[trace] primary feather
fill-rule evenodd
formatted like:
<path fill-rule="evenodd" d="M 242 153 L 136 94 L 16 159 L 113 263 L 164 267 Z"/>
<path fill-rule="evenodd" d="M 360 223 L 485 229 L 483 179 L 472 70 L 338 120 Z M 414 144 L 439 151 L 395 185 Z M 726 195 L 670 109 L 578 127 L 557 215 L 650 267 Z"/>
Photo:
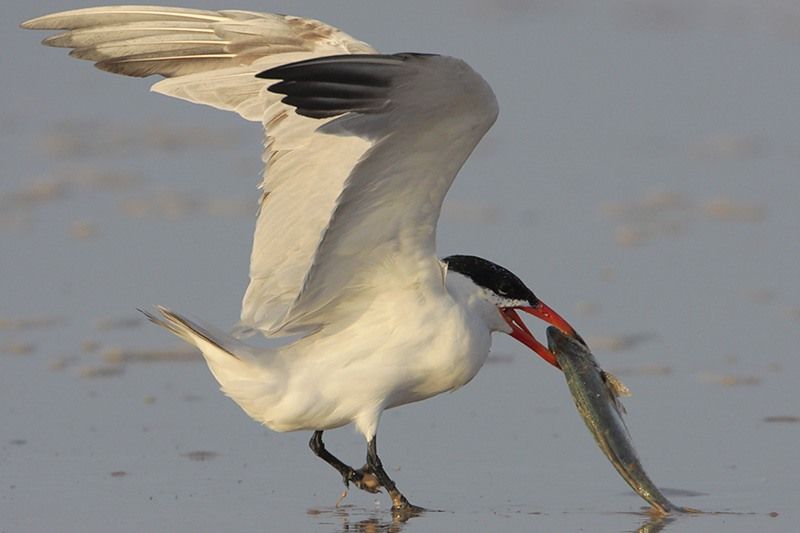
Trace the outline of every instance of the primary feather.
<path fill-rule="evenodd" d="M 342 301 L 355 301 L 363 288 L 375 283 L 375 270 L 390 261 L 400 268 L 416 268 L 416 254 L 435 254 L 435 229 L 442 201 L 459 168 L 496 117 L 497 105 L 490 87 L 467 64 L 453 58 L 414 54 L 380 55 L 368 45 L 320 21 L 289 16 L 233 10 L 217 11 L 151 6 L 112 6 L 75 10 L 43 16 L 24 23 L 25 28 L 66 30 L 43 41 L 46 45 L 71 48 L 73 56 L 95 62 L 100 69 L 131 76 L 164 75 L 151 89 L 163 94 L 233 112 L 264 124 L 266 135 L 261 203 L 251 255 L 250 282 L 242 303 L 241 329 L 259 330 L 268 337 L 305 332 L 327 325 Z"/>

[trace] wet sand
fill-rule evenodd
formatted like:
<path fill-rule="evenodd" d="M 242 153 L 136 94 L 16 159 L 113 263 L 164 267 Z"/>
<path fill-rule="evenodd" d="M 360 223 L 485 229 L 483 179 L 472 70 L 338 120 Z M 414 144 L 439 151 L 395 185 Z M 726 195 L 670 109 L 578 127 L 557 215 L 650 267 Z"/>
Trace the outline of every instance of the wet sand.
<path fill-rule="evenodd" d="M 655 522 L 598 450 L 575 411 L 562 377 L 508 339 L 496 338 L 493 358 L 472 384 L 455 393 L 386 413 L 381 422 L 381 458 L 412 503 L 443 511 L 393 523 L 387 497 L 351 491 L 340 507 L 334 506 L 343 488 L 337 474 L 308 451 L 308 434 L 276 434 L 258 426 L 220 393 L 200 357 L 142 319 L 135 310 L 160 303 L 226 328 L 235 323 L 246 281 L 260 170 L 261 128 L 232 116 L 150 94 L 147 81 L 116 78 L 37 44 L 45 35 L 14 29 L 16 22 L 50 11 L 94 4 L 55 1 L 8 8 L 1 37 L 14 75 L 3 80 L 0 204 L 0 421 L 0 531 L 487 531 L 792 531 L 798 522 L 800 413 L 796 390 L 800 372 L 799 209 L 800 124 L 797 69 L 786 69 L 800 53 L 800 13 L 793 4 L 611 2 L 602 10 L 554 3 L 464 2 L 341 5 L 310 1 L 288 4 L 192 2 L 184 5 L 292 12 L 325 20 L 386 50 L 438 51 L 464 57 L 493 84 L 502 108 L 499 121 L 462 171 L 444 208 L 438 238 L 441 253 L 476 253 L 508 266 L 582 332 L 605 368 L 622 376 L 634 395 L 625 402 L 631 434 L 648 473 L 675 503 L 710 512 Z M 350 429 L 326 433 L 329 449 L 360 466 L 367 449 Z"/>

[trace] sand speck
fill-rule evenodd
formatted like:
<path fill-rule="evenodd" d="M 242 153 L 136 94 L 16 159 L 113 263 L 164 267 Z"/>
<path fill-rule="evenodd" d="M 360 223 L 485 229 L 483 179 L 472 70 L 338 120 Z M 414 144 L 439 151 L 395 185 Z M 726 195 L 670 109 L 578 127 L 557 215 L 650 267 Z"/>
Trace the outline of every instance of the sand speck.
<path fill-rule="evenodd" d="M 109 347 L 104 350 L 101 355 L 103 359 L 106 363 L 118 365 L 137 362 L 183 361 L 200 361 L 199 352 L 194 349 L 158 350 L 128 350 L 118 347 Z"/>
<path fill-rule="evenodd" d="M 736 202 L 730 198 L 718 197 L 706 202 L 703 207 L 703 212 L 708 216 L 719 220 L 745 222 L 757 222 L 763 220 L 766 215 L 766 207 L 759 205 L 742 203 Z"/>
<path fill-rule="evenodd" d="M 32 343 L 24 342 L 15 342 L 11 341 L 4 343 L 0 343 L 0 353 L 12 354 L 19 355 L 29 355 L 35 351 L 35 347 Z"/>
<path fill-rule="evenodd" d="M 132 329 L 143 325 L 143 319 L 133 316 L 131 317 L 103 318 L 96 321 L 95 325 L 96 329 L 101 330 Z"/>
<path fill-rule="evenodd" d="M 97 235 L 97 226 L 91 222 L 83 221 L 74 221 L 69 227 L 68 233 L 73 238 L 77 240 L 89 240 Z"/>
<path fill-rule="evenodd" d="M 600 306 L 594 303 L 586 301 L 578 302 L 575 307 L 576 314 L 583 316 L 593 316 L 599 313 L 600 310 Z"/>
<path fill-rule="evenodd" d="M 761 383 L 761 378 L 754 376 L 749 376 L 729 374 L 712 375 L 711 374 L 702 376 L 702 379 L 707 382 L 718 384 L 726 387 L 730 387 L 748 385 L 757 385 Z"/>
<path fill-rule="evenodd" d="M 590 346 L 594 349 L 600 351 L 618 352 L 631 349 L 654 338 L 655 335 L 648 333 L 635 333 L 637 334 L 606 336 L 592 336 L 587 339 Z"/>
<path fill-rule="evenodd" d="M 81 342 L 81 348 L 84 353 L 95 353 L 100 349 L 101 345 L 99 342 L 92 339 L 87 339 Z"/>
<path fill-rule="evenodd" d="M 79 358 L 75 356 L 69 355 L 71 356 L 62 356 L 57 358 L 50 362 L 49 369 L 53 371 L 62 371 L 78 362 Z"/>
<path fill-rule="evenodd" d="M 199 451 L 193 451 L 182 454 L 182 457 L 188 458 L 189 460 L 202 462 L 211 460 L 215 458 L 219 455 L 217 452 L 209 451 L 197 450 Z"/>
<path fill-rule="evenodd" d="M 79 376 L 83 378 L 100 378 L 118 376 L 124 372 L 124 368 L 119 365 L 97 365 L 83 368 L 79 371 Z"/>
<path fill-rule="evenodd" d="M 800 416 L 788 415 L 777 415 L 773 416 L 767 416 L 763 418 L 763 422 L 774 423 L 800 423 Z"/>
<path fill-rule="evenodd" d="M 34 329 L 48 329 L 59 325 L 63 322 L 62 318 L 44 316 L 42 317 L 8 318 L 0 318 L 0 331 L 20 331 Z"/>
<path fill-rule="evenodd" d="M 629 376 L 667 376 L 673 374 L 673 369 L 669 366 L 658 364 L 646 364 L 638 366 L 614 369 L 618 375 Z"/>

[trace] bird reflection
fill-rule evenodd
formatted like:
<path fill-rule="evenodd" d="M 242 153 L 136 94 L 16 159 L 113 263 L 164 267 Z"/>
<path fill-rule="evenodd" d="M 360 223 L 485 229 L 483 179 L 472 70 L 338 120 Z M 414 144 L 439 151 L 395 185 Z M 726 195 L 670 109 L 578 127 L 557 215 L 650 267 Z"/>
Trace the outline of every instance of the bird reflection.
<path fill-rule="evenodd" d="M 335 532 L 382 533 L 398 533 L 402 531 L 405 525 L 410 519 L 421 515 L 423 513 L 405 513 L 393 511 L 390 516 L 383 508 L 375 508 L 371 510 L 351 505 L 341 505 L 333 507 L 312 508 L 308 510 L 308 514 L 319 517 L 319 525 L 336 525 Z"/>

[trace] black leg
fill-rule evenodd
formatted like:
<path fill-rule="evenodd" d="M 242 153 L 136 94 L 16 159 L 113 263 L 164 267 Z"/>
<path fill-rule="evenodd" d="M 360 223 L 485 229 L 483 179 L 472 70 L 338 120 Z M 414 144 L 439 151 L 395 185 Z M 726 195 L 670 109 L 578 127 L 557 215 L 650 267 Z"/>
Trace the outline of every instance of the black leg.
<path fill-rule="evenodd" d="M 416 515 L 426 510 L 411 504 L 406 498 L 397 488 L 395 483 L 388 475 L 383 468 L 382 463 L 377 453 L 376 437 L 374 437 L 368 442 L 367 465 L 375 475 L 382 486 L 385 487 L 391 498 L 393 503 L 392 508 L 393 512 L 401 518 L 408 518 Z"/>
<path fill-rule="evenodd" d="M 368 492 L 375 493 L 379 491 L 381 485 L 378 478 L 368 468 L 363 468 L 359 470 L 355 470 L 327 451 L 322 438 L 323 431 L 319 430 L 314 432 L 313 436 L 309 442 L 309 446 L 315 454 L 336 469 L 341 475 L 345 486 L 348 487 L 351 482 L 359 488 Z"/>

